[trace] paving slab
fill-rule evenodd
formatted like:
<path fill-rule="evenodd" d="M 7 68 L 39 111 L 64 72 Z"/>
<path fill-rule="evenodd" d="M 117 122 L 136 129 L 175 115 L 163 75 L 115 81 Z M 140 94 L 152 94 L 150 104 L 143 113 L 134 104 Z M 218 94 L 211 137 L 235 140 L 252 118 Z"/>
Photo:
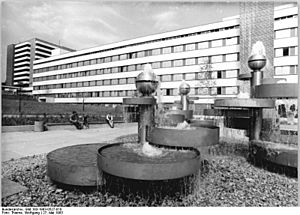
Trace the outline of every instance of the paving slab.
<path fill-rule="evenodd" d="M 43 132 L 26 131 L 22 132 L 12 132 L 2 133 L 1 138 L 1 148 L 2 154 L 1 158 L 2 162 L 7 161 L 11 159 L 17 159 L 23 157 L 46 153 L 47 153 L 58 148 L 74 145 L 94 143 L 100 143 L 114 140 L 115 139 L 120 136 L 137 133 L 137 123 L 123 123 L 119 124 L 115 124 L 115 128 L 110 128 L 106 123 L 96 128 L 85 129 L 81 130 L 74 129 L 70 130 L 70 129 L 51 130 Z"/>
<path fill-rule="evenodd" d="M 1 178 L 1 198 L 3 198 L 16 194 L 20 192 L 23 192 L 27 190 L 28 188 L 10 180 L 6 178 Z"/>

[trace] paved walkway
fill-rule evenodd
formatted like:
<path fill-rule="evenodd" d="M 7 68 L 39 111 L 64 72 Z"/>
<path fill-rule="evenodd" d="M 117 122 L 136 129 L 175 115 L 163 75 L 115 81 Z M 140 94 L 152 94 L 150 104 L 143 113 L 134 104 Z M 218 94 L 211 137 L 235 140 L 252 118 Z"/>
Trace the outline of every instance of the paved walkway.
<path fill-rule="evenodd" d="M 69 129 L 51 130 L 43 132 L 35 132 L 31 131 L 23 132 L 12 132 L 2 133 L 1 138 L 1 161 L 7 161 L 11 159 L 17 159 L 22 157 L 35 155 L 40 154 L 47 153 L 55 149 L 67 146 L 90 143 L 99 143 L 103 142 L 110 141 L 120 136 L 124 135 L 133 134 L 137 133 L 137 123 L 122 123 L 120 124 L 115 124 L 115 128 L 111 129 L 107 124 L 100 125 L 96 128 L 92 128 L 84 130 Z"/>

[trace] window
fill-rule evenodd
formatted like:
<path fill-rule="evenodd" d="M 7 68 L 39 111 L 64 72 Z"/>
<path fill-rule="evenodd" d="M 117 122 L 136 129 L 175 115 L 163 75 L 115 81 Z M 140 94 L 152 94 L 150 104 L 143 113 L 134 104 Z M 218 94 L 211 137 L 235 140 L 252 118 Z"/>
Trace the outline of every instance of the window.
<path fill-rule="evenodd" d="M 165 61 L 163 62 L 162 63 L 162 68 L 166 68 L 171 67 L 172 64 L 171 61 Z"/>
<path fill-rule="evenodd" d="M 105 68 L 104 70 L 104 74 L 108 74 L 111 73 L 111 68 Z"/>
<path fill-rule="evenodd" d="M 112 79 L 111 81 L 111 85 L 117 85 L 118 83 L 118 79 Z"/>
<path fill-rule="evenodd" d="M 171 53 L 171 47 L 166 47 L 162 49 L 162 54 L 167 54 Z"/>
<path fill-rule="evenodd" d="M 217 95 L 221 95 L 222 93 L 222 88 L 221 87 L 217 87 Z"/>
<path fill-rule="evenodd" d="M 209 63 L 209 57 L 199 57 L 198 60 L 198 64 L 205 64 Z"/>
<path fill-rule="evenodd" d="M 290 56 L 293 56 L 298 55 L 298 47 L 290 47 L 289 53 L 290 51 Z"/>
<path fill-rule="evenodd" d="M 97 71 L 95 70 L 91 70 L 90 73 L 90 75 L 96 75 L 97 73 Z"/>
<path fill-rule="evenodd" d="M 162 75 L 161 81 L 164 82 L 168 81 L 172 81 L 172 76 L 170 75 Z"/>
<path fill-rule="evenodd" d="M 282 29 L 284 30 L 279 30 L 275 31 L 275 37 L 276 39 L 281 38 L 289 37 L 291 36 L 291 29 Z M 293 31 L 292 33 L 295 34 L 297 34 Z"/>
<path fill-rule="evenodd" d="M 297 37 L 298 33 L 298 29 L 296 28 L 292 28 L 291 31 L 291 37 Z"/>
<path fill-rule="evenodd" d="M 234 37 L 230 38 L 226 38 L 225 42 L 226 46 L 238 44 L 238 37 Z"/>
<path fill-rule="evenodd" d="M 173 81 L 179 81 L 183 80 L 183 74 L 174 74 L 173 77 Z"/>
<path fill-rule="evenodd" d="M 195 65 L 196 63 L 196 58 L 188 58 L 190 59 L 185 59 L 185 65 Z"/>
<path fill-rule="evenodd" d="M 97 75 L 100 75 L 104 73 L 103 69 L 97 69 L 96 71 Z"/>
<path fill-rule="evenodd" d="M 116 56 L 112 56 L 112 61 L 118 61 L 119 60 L 119 56 L 117 54 Z"/>
<path fill-rule="evenodd" d="M 153 70 L 154 69 L 162 67 L 160 65 L 161 62 L 153 62 L 152 65 Z"/>
<path fill-rule="evenodd" d="M 121 68 L 121 72 L 127 72 L 128 71 L 128 67 L 126 66 L 122 66 Z"/>
<path fill-rule="evenodd" d="M 104 58 L 98 58 L 97 60 L 97 64 L 104 63 Z"/>
<path fill-rule="evenodd" d="M 214 63 L 222 62 L 223 60 L 223 59 L 222 55 L 215 55 L 217 56 L 212 56 L 211 58 L 211 62 Z"/>
<path fill-rule="evenodd" d="M 103 80 L 97 80 L 96 82 L 96 86 L 102 86 L 103 84 Z"/>
<path fill-rule="evenodd" d="M 82 87 L 83 86 L 83 82 L 78 82 L 77 85 L 77 87 Z"/>
<path fill-rule="evenodd" d="M 90 86 L 95 86 L 96 85 L 96 81 L 90 81 L 89 85 L 90 83 Z"/>
<path fill-rule="evenodd" d="M 141 64 L 137 64 L 136 66 L 136 70 L 143 70 L 143 65 Z"/>
<path fill-rule="evenodd" d="M 183 60 L 181 59 L 179 60 L 175 60 L 173 61 L 173 65 L 174 67 L 183 66 Z"/>
<path fill-rule="evenodd" d="M 238 71 L 239 70 L 227 70 L 226 73 L 226 78 L 233 78 L 237 77 Z"/>
<path fill-rule="evenodd" d="M 129 65 L 128 68 L 129 73 L 131 71 L 135 71 L 136 69 L 135 70 L 135 65 Z"/>
<path fill-rule="evenodd" d="M 110 97 L 110 91 L 104 91 L 103 93 L 103 97 Z"/>
<path fill-rule="evenodd" d="M 120 79 L 119 80 L 119 84 L 126 84 L 126 78 L 122 78 Z"/>
<path fill-rule="evenodd" d="M 111 62 L 111 57 L 105 57 L 104 60 L 105 63 L 110 62 Z"/>
<path fill-rule="evenodd" d="M 164 91 L 164 95 L 169 96 L 174 95 L 172 93 L 172 89 L 165 89 Z"/>
<path fill-rule="evenodd" d="M 90 60 L 87 60 L 83 62 L 84 67 L 85 66 L 90 65 Z"/>
<path fill-rule="evenodd" d="M 127 78 L 127 84 L 134 84 L 135 82 L 135 78 Z"/>
<path fill-rule="evenodd" d="M 195 80 L 195 73 L 188 73 L 186 74 L 185 75 L 185 80 Z"/>
<path fill-rule="evenodd" d="M 141 57 L 145 57 L 145 51 L 141 51 L 137 53 L 137 57 L 140 58 Z"/>
<path fill-rule="evenodd" d="M 283 49 L 282 48 L 278 48 L 276 49 L 275 50 L 275 57 L 282 57 L 283 55 Z"/>
<path fill-rule="evenodd" d="M 211 47 L 218 47 L 223 45 L 222 39 L 218 39 L 220 40 L 215 40 L 211 41 Z"/>
<path fill-rule="evenodd" d="M 209 93 L 209 91 L 207 87 L 203 87 L 205 88 L 198 88 L 198 95 L 208 95 Z"/>
<path fill-rule="evenodd" d="M 238 94 L 238 87 L 225 87 L 225 94 L 228 95 L 234 95 Z"/>
<path fill-rule="evenodd" d="M 111 95 L 109 96 L 114 97 L 118 96 L 118 91 L 111 91 Z"/>
<path fill-rule="evenodd" d="M 286 47 L 281 49 L 283 50 L 282 54 L 283 52 L 283 56 L 288 56 L 289 54 L 289 49 L 290 48 Z"/>
<path fill-rule="evenodd" d="M 222 78 L 222 71 L 217 71 L 217 76 L 218 80 L 220 78 Z"/>
<path fill-rule="evenodd" d="M 205 49 L 209 47 L 208 45 L 208 41 L 204 42 L 199 42 L 198 45 L 198 49 Z"/>
<path fill-rule="evenodd" d="M 291 65 L 290 68 L 290 74 L 298 74 L 298 66 L 296 65 Z"/>
<path fill-rule="evenodd" d="M 155 55 L 160 55 L 161 53 L 161 49 L 153 49 L 152 52 L 153 57 Z"/>
<path fill-rule="evenodd" d="M 196 49 L 196 44 L 192 43 L 193 44 L 186 44 L 185 47 L 185 51 L 191 51 Z"/>
<path fill-rule="evenodd" d="M 290 74 L 290 66 L 282 66 L 280 67 L 275 67 L 275 74 L 278 75 L 285 75 Z"/>
<path fill-rule="evenodd" d="M 89 82 L 87 81 L 85 82 L 83 82 L 83 86 L 86 87 L 90 86 L 89 85 Z"/>
<path fill-rule="evenodd" d="M 111 84 L 111 80 L 109 79 L 107 80 L 103 80 L 103 85 L 110 85 Z"/>
<path fill-rule="evenodd" d="M 181 52 L 183 52 L 183 45 L 180 45 L 172 47 L 174 48 L 174 53 Z"/>
<path fill-rule="evenodd" d="M 128 55 L 128 59 L 132 59 L 137 57 L 137 53 L 135 52 L 133 53 L 129 53 Z"/>
<path fill-rule="evenodd" d="M 232 54 L 226 54 L 225 60 L 228 62 L 229 61 L 238 61 L 238 54 L 236 53 Z"/>
<path fill-rule="evenodd" d="M 126 60 L 127 59 L 127 55 L 126 54 L 122 54 L 121 56 L 120 54 L 120 60 Z"/>
<path fill-rule="evenodd" d="M 113 73 L 117 73 L 119 68 L 120 67 L 114 67 L 112 68 L 111 69 L 112 74 Z"/>
<path fill-rule="evenodd" d="M 92 59 L 90 63 L 92 64 L 90 65 L 93 65 L 97 63 L 97 60 L 96 59 Z"/>

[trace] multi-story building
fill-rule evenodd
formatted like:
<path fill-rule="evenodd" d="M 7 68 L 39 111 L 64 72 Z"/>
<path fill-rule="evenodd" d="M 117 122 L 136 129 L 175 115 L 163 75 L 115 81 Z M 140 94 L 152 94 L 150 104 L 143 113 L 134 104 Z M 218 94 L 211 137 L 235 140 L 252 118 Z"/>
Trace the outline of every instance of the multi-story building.
<path fill-rule="evenodd" d="M 29 40 L 15 44 L 8 45 L 7 52 L 7 66 L 6 85 L 11 86 L 22 87 L 26 91 L 32 91 L 33 62 L 37 60 L 60 54 L 67 52 L 74 51 L 74 50 L 51 43 L 37 38 L 34 38 Z"/>
<path fill-rule="evenodd" d="M 182 80 L 186 80 L 191 86 L 190 95 L 201 98 L 195 101 L 196 104 L 213 104 L 215 98 L 236 98 L 239 92 L 238 78 L 240 67 L 239 55 L 240 51 L 240 16 L 232 16 L 224 19 L 220 22 L 143 37 L 79 51 L 34 61 L 33 88 L 33 94 L 49 101 L 63 103 L 82 103 L 121 104 L 123 98 L 133 96 L 135 92 L 135 78 L 142 70 L 144 65 L 149 63 L 161 80 L 160 88 L 163 96 L 162 103 L 171 103 L 179 99 L 178 88 Z M 292 6 L 276 7 L 274 11 L 274 31 L 275 35 L 274 46 L 276 55 L 270 58 L 274 58 L 275 76 L 284 77 L 293 82 L 297 80 L 295 77 L 297 73 L 297 56 L 290 55 L 297 55 L 297 18 L 297 7 Z"/>

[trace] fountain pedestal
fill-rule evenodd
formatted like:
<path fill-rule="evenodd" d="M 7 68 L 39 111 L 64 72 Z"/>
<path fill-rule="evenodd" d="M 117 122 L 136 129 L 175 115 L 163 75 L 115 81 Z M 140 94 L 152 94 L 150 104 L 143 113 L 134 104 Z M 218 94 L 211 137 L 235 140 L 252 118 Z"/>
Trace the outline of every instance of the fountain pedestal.
<path fill-rule="evenodd" d="M 151 96 L 147 96 L 149 97 L 129 98 L 124 98 L 123 100 L 123 104 L 128 105 L 138 105 L 139 114 L 138 125 L 138 141 L 141 143 L 146 142 L 147 137 L 150 132 L 154 126 L 155 125 L 154 118 L 154 107 L 156 104 L 156 99 Z"/>

